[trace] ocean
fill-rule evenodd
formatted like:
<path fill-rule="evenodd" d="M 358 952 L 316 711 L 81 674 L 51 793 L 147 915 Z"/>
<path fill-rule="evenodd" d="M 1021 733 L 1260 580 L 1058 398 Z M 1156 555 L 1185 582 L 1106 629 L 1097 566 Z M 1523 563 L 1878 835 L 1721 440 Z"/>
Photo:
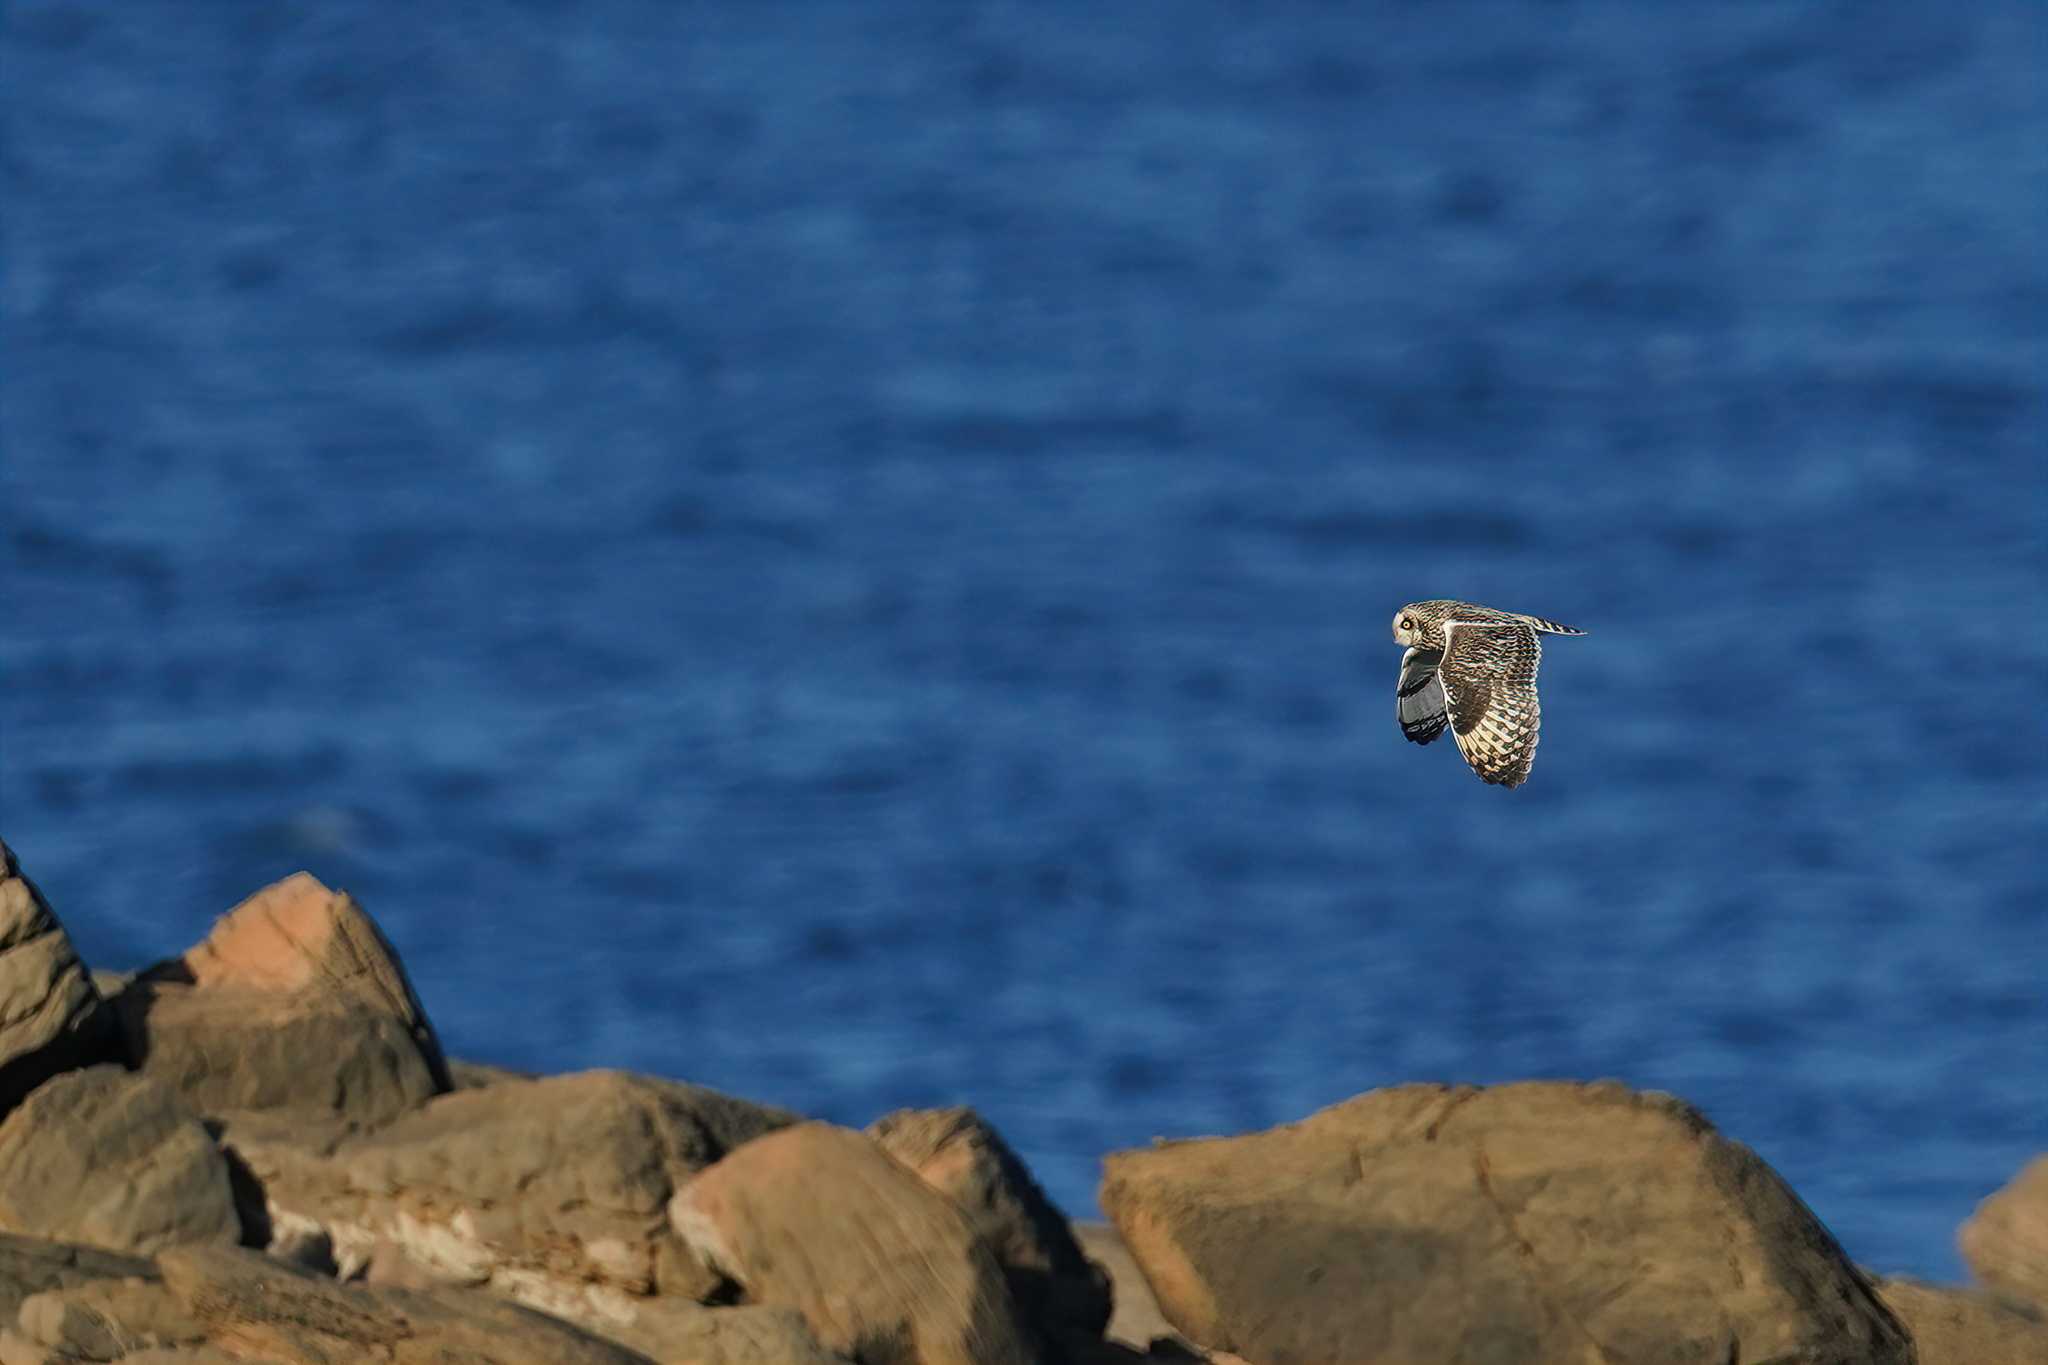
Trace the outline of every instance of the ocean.
<path fill-rule="evenodd" d="M 896 1107 L 970 1103 L 997 1125 L 1069 1214 L 1092 1217 L 1101 1153 L 1165 1137 L 1255 1130 L 1394 1082 L 1610 1077 L 1683 1095 L 1777 1167 L 1862 1263 L 1959 1279 L 1953 1229 L 2047 1143 L 2042 740 L 2048 133 L 2040 5 L 1847 6 L 636 3 L 169 7 L 13 0 L 0 33 L 6 111 L 0 253 L 0 830 L 96 968 L 134 968 L 183 949 L 245 894 L 300 868 L 355 894 L 393 939 L 452 1055 L 538 1070 L 633 1067 L 858 1125 Z M 1448 745 L 1408 746 L 1394 724 L 1395 610 L 1456 596 L 1584 627 L 1545 650 L 1543 748 L 1524 788 L 1483 787 Z"/>

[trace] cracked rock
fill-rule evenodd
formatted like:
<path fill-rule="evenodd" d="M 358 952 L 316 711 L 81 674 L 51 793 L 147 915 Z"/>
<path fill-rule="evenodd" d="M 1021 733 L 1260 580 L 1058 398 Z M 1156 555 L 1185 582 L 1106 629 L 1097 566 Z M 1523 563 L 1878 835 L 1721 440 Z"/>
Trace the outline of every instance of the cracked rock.
<path fill-rule="evenodd" d="M 41 1082 L 64 1071 L 117 1058 L 118 1040 L 108 1026 L 111 1019 L 69 938 L 35 886 L 21 872 L 12 852 L 0 841 L 0 1115 L 4 1115 Z"/>
<path fill-rule="evenodd" d="M 452 1088 L 447 1062 L 394 951 L 354 899 L 301 872 L 263 889 L 221 918 L 205 940 L 176 959 L 154 966 L 131 981 L 114 1002 L 131 1054 L 147 1072 L 175 1088 L 201 1113 L 273 1109 L 341 1114 L 367 1127 L 383 1123 Z"/>
<path fill-rule="evenodd" d="M 1171 1322 L 1192 1341 L 1267 1364 L 1368 1359 L 1379 1365 L 1625 1360 L 1633 1365 L 1763 1359 L 1786 1365 L 1911 1365 L 1914 1351 L 1905 1331 L 1811 1213 L 1763 1161 L 1678 1100 L 1612 1085 L 1535 1082 L 1482 1089 L 1415 1084 L 1369 1093 L 1292 1124 L 1249 1136 L 1177 1142 L 1108 1156 L 1101 1199 Z"/>

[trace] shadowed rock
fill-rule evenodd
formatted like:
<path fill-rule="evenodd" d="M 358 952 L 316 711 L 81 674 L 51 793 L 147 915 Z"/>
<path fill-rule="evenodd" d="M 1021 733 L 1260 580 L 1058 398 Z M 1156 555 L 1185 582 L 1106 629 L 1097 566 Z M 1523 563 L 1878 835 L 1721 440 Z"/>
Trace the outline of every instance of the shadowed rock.
<path fill-rule="evenodd" d="M 857 1132 L 821 1123 L 803 1123 L 756 1140 L 698 1175 L 677 1195 L 670 1212 L 677 1230 L 701 1258 L 739 1284 L 751 1302 L 796 1308 L 825 1347 L 870 1365 L 1022 1365 L 1035 1359 L 1029 1331 L 1017 1317 L 1002 1271 L 962 1211 Z"/>
<path fill-rule="evenodd" d="M 5 1114 L 42 1081 L 61 1072 L 100 1062 L 118 1060 L 118 1040 L 110 1027 L 111 1018 L 63 928 L 35 886 L 21 873 L 13 853 L 0 841 L 0 1116 Z"/>
<path fill-rule="evenodd" d="M 999 1135 L 973 1109 L 900 1110 L 876 1121 L 868 1131 L 882 1148 L 959 1206 L 1002 1266 L 1020 1314 L 1062 1336 L 1099 1339 L 1111 1314 L 1108 1275 L 1084 1255 L 1068 1224 Z"/>
<path fill-rule="evenodd" d="M 1171 1321 L 1192 1340 L 1270 1365 L 1360 1359 L 1381 1365 L 1620 1360 L 1636 1365 L 1769 1360 L 1785 1365 L 1911 1365 L 1909 1338 L 1815 1218 L 1763 1162 L 1679 1101 L 1608 1085 L 1531 1083 L 1484 1089 L 1419 1085 L 1373 1092 L 1293 1124 L 1244 1137 L 1180 1142 L 1109 1156 L 1101 1198 Z"/>
<path fill-rule="evenodd" d="M 168 1088 L 149 1078 L 109 1065 L 59 1075 L 36 1090 L 0 1125 L 0 1229 L 145 1253 L 184 1242 L 235 1242 L 241 1236 L 225 1160 L 200 1122 Z"/>
<path fill-rule="evenodd" d="M 278 1108 L 339 1112 L 366 1126 L 383 1123 L 453 1085 L 438 1042 L 394 952 L 355 900 L 300 872 L 259 892 L 221 918 L 204 941 L 180 957 L 140 973 L 115 1001 L 131 1054 L 147 1072 L 173 1086 L 203 1113 Z"/>
<path fill-rule="evenodd" d="M 1086 1254 L 1108 1274 L 1112 1288 L 1113 1314 L 1103 1330 L 1108 1339 L 1143 1352 L 1157 1339 L 1176 1337 L 1173 1327 L 1160 1312 L 1156 1298 L 1133 1257 L 1112 1225 L 1098 1222 L 1074 1223 L 1072 1231 Z"/>
<path fill-rule="evenodd" d="M 2031 1161 L 2013 1181 L 1984 1200 L 1958 1232 L 1958 1245 L 1976 1277 L 1984 1284 L 2048 1309 L 2048 1155 Z"/>

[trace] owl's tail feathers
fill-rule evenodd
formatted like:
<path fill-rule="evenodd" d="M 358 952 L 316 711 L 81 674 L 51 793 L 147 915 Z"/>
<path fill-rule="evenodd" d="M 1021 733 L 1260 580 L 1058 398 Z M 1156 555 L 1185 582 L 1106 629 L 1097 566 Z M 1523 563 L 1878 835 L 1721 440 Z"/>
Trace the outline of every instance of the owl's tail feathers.
<path fill-rule="evenodd" d="M 1525 621 L 1537 631 L 1562 635 L 1579 636 L 1586 634 L 1583 630 L 1557 622 L 1532 616 L 1524 615 L 1520 618 Z"/>

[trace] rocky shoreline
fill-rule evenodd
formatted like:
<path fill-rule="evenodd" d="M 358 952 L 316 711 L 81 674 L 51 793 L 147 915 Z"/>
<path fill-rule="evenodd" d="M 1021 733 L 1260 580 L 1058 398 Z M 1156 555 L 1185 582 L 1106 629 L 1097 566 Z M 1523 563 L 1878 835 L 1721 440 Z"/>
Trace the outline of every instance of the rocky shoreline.
<path fill-rule="evenodd" d="M 968 1109 L 895 1112 L 859 1132 L 683 1083 L 609 1070 L 539 1078 L 447 1059 L 393 949 L 359 905 L 303 872 L 257 892 L 183 955 L 126 978 L 89 973 L 51 909 L 0 843 L 0 1365 L 70 1362 L 563 1362 L 722 1365 L 1109 1365 L 1113 1362 L 1393 1363 L 1706 1362 L 1976 1365 L 2048 1361 L 2048 1158 L 2038 1159 L 1965 1224 L 1960 1241 L 1981 1289 L 1878 1280 L 1857 1269 L 1776 1172 L 1681 1101 L 1608 1083 L 1390 1087 L 1261 1134 L 1173 1142 L 1105 1157 L 1104 1224 L 1069 1224 L 994 1130 Z"/>

